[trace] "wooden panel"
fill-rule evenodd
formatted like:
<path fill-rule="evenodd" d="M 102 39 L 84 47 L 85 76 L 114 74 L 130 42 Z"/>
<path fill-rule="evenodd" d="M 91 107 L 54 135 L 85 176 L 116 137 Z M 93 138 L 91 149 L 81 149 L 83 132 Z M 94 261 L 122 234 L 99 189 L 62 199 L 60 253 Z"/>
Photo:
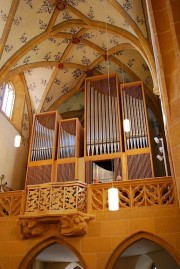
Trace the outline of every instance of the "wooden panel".
<path fill-rule="evenodd" d="M 145 154 L 140 154 L 128 155 L 127 157 L 128 179 L 136 179 L 151 178 L 152 176 L 152 169 L 151 162 L 150 153 L 143 153 Z"/>
<path fill-rule="evenodd" d="M 51 182 L 51 179 L 52 165 L 42 165 L 40 166 L 28 167 L 27 172 L 26 185 L 31 185 L 40 184 L 44 183 Z"/>
<path fill-rule="evenodd" d="M 71 163 L 67 163 L 59 164 L 57 166 L 57 182 L 61 182 L 72 181 L 76 180 L 75 169 L 76 169 L 75 164 L 75 162 Z"/>

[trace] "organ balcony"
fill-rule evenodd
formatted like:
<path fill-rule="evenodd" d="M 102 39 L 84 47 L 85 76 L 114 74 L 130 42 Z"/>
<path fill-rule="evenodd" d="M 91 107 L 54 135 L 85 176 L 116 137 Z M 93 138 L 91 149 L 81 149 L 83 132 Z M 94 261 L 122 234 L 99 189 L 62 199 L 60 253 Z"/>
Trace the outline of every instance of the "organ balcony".
<path fill-rule="evenodd" d="M 43 235 L 48 232 L 50 233 L 50 226 L 53 226 L 57 231 L 57 235 L 62 235 L 71 237 L 76 236 L 82 236 L 87 233 L 88 226 L 88 222 L 100 213 L 107 213 L 112 214 L 108 208 L 108 189 L 112 187 L 112 182 L 104 183 L 88 184 L 76 181 L 62 183 L 58 182 L 34 185 L 29 185 L 26 190 L 18 191 L 4 192 L 0 193 L 0 213 L 1 217 L 19 217 L 20 233 L 24 239 Z M 163 178 L 156 178 L 128 181 L 117 181 L 113 183 L 113 186 L 118 189 L 119 203 L 119 212 L 130 210 L 134 208 L 139 209 L 143 207 L 171 207 L 177 203 L 175 194 L 174 185 L 172 177 L 167 177 Z"/>
<path fill-rule="evenodd" d="M 21 234 L 24 239 L 43 235 L 51 232 L 51 226 L 55 227 L 58 235 L 71 236 L 81 236 L 87 233 L 88 222 L 99 213 L 109 212 L 108 207 L 108 188 L 114 187 L 118 188 L 119 210 L 127 210 L 149 206 L 153 207 L 172 206 L 176 203 L 176 197 L 173 179 L 166 163 L 166 173 L 162 163 L 160 164 L 156 158 L 157 150 L 153 138 L 163 134 L 161 126 L 161 117 L 154 112 L 152 105 L 152 96 L 144 90 L 142 82 L 129 83 L 119 86 L 116 74 L 112 74 L 108 77 L 104 76 L 86 78 L 85 89 L 85 122 L 83 127 L 77 118 L 63 120 L 57 112 L 47 112 L 34 115 L 32 134 L 30 143 L 25 186 L 25 191 L 0 192 L 0 214 L 4 217 L 18 216 Z M 130 123 L 130 129 L 127 133 L 123 126 L 123 122 L 127 118 Z M 151 122 L 156 119 L 159 123 L 153 129 Z"/>

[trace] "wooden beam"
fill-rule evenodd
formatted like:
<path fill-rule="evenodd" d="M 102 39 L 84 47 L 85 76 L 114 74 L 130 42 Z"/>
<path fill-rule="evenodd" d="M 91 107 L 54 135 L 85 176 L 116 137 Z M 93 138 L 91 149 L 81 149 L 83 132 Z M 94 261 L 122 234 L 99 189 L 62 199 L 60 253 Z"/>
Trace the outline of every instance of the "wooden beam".
<path fill-rule="evenodd" d="M 10 31 L 11 29 L 12 24 L 14 19 L 14 17 L 16 13 L 20 0 L 16 0 L 12 1 L 12 3 L 9 13 L 4 29 L 3 33 L 0 40 L 0 58 L 1 58 L 3 51 L 5 45 Z"/>

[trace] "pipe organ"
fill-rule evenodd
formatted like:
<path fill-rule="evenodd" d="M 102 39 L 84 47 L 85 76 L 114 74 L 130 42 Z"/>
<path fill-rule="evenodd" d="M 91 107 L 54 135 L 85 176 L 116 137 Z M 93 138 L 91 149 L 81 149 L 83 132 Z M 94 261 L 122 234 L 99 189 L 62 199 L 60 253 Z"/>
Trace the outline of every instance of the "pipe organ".
<path fill-rule="evenodd" d="M 120 86 L 120 94 L 122 110 L 122 121 L 128 119 L 130 123 L 130 132 L 124 132 L 124 141 L 125 151 L 127 170 L 127 175 L 128 179 L 150 178 L 150 177 L 154 176 L 152 158 L 152 154 L 150 145 L 150 141 L 148 121 L 147 113 L 146 108 L 146 103 L 144 90 L 142 82 L 136 82 L 124 84 Z"/>
<path fill-rule="evenodd" d="M 82 127 L 78 119 L 76 118 L 72 118 L 74 119 L 60 120 L 59 122 L 58 143 L 58 147 L 56 165 L 56 179 L 58 182 L 71 181 L 78 178 L 78 158 L 82 156 L 83 154 L 83 140 L 84 132 Z"/>
<path fill-rule="evenodd" d="M 26 179 L 26 185 L 46 183 L 55 181 L 57 182 L 72 181 L 78 177 L 77 171 L 78 169 L 78 158 L 83 155 L 83 129 L 78 119 L 77 118 L 71 119 L 63 120 L 57 112 L 49 112 L 45 113 L 41 113 L 34 116 L 32 133 L 30 147 L 29 152 L 28 165 Z"/>
<path fill-rule="evenodd" d="M 91 77 L 86 79 L 85 96 L 85 138 L 84 151 L 86 166 L 86 180 L 91 183 L 98 176 L 100 182 L 109 181 L 108 176 L 109 172 L 105 174 L 103 169 L 100 164 L 105 162 L 108 157 L 113 162 L 119 158 L 116 168 L 118 172 L 113 174 L 113 180 L 126 179 L 131 179 L 148 178 L 153 176 L 153 169 L 152 158 L 149 135 L 148 123 L 144 90 L 141 82 L 130 83 L 124 84 L 119 86 L 116 74 L 111 74 L 110 76 L 104 75 L 103 76 Z M 125 132 L 123 128 L 123 120 L 128 120 L 130 124 L 130 128 L 129 132 Z M 101 178 L 103 173 L 104 179 Z"/>
<path fill-rule="evenodd" d="M 30 161 L 36 161 L 52 159 L 54 154 L 54 142 L 55 138 L 56 120 L 56 116 L 54 112 L 52 115 L 52 113 L 45 116 L 42 114 L 36 115 L 34 119 L 32 141 L 30 151 L 30 155 L 29 157 Z"/>
<path fill-rule="evenodd" d="M 154 176 L 152 160 L 152 156 L 145 97 L 143 86 L 142 82 L 127 83 L 120 86 L 116 74 L 110 74 L 86 78 L 85 83 L 85 94 L 84 129 L 77 118 L 63 120 L 57 112 L 51 112 L 41 113 L 34 116 L 33 126 L 29 152 L 27 174 L 26 184 L 39 184 L 47 182 L 57 182 L 72 181 L 79 178 L 79 173 L 82 169 L 79 164 L 79 159 L 83 157 L 84 165 L 84 178 L 87 183 L 99 182 L 103 183 L 115 180 L 121 180 L 149 178 Z M 130 124 L 130 131 L 123 130 L 123 120 L 128 120 Z"/>
<path fill-rule="evenodd" d="M 121 85 L 121 92 L 122 108 L 122 112 L 123 120 L 128 119 L 130 122 L 130 131 L 125 133 L 125 138 L 124 136 L 125 144 L 125 148 L 128 150 L 132 149 L 147 148 L 149 143 L 148 139 L 147 122 L 147 118 L 145 106 L 145 102 L 143 89 L 141 83 L 136 84 L 138 85 L 133 85 L 131 86 L 127 84 Z"/>
<path fill-rule="evenodd" d="M 53 165 L 53 161 L 56 155 L 56 148 L 57 130 L 58 122 L 60 115 L 56 112 L 48 112 L 46 113 L 41 113 L 34 116 L 32 132 L 29 150 L 28 163 L 27 171 L 26 176 L 26 185 L 37 184 L 45 183 L 50 182 L 53 177 L 53 172 L 54 168 Z"/>
<path fill-rule="evenodd" d="M 118 86 L 117 76 L 110 75 L 108 82 L 106 76 L 99 76 L 94 79 L 94 77 L 86 79 L 85 98 L 85 156 L 92 156 L 119 152 L 122 150 L 121 139 L 120 115 L 119 109 Z"/>

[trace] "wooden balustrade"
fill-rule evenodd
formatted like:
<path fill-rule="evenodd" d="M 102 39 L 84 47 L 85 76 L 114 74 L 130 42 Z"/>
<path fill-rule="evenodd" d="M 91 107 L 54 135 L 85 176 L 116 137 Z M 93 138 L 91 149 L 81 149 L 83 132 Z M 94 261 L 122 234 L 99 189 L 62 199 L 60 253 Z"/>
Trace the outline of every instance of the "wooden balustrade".
<path fill-rule="evenodd" d="M 25 211 L 25 215 L 53 214 L 70 213 L 79 211 L 80 212 L 86 212 L 86 184 L 78 181 L 73 182 L 57 183 L 59 182 L 54 183 L 50 183 L 38 185 L 31 185 L 27 186 L 27 194 Z"/>
<path fill-rule="evenodd" d="M 25 191 L 19 190 L 19 191 L 1 192 L 0 195 L 0 215 L 1 217 L 14 216 L 20 216 L 18 215 L 22 214 L 24 205 Z"/>
<path fill-rule="evenodd" d="M 88 185 L 88 192 L 89 198 L 88 203 L 89 209 L 88 207 L 89 212 L 102 211 L 108 210 L 108 197 L 107 190 L 113 186 L 114 187 L 118 188 L 119 198 L 119 204 L 120 208 L 127 208 L 147 206 L 168 205 L 175 203 L 175 197 L 174 190 L 173 181 L 171 177 L 165 178 L 158 178 L 142 180 L 122 181 L 114 181 L 113 183 L 99 184 Z"/>
<path fill-rule="evenodd" d="M 62 183 L 54 182 L 44 184 L 27 186 L 27 192 L 23 191 L 15 191 L 0 193 L 0 217 L 13 216 L 25 216 L 29 217 L 45 215 L 69 214 L 80 212 L 83 213 L 87 213 L 99 211 L 104 211 L 108 210 L 108 200 L 107 191 L 111 186 L 118 188 L 119 194 L 119 204 L 120 208 L 127 208 L 147 206 L 168 205 L 175 203 L 175 194 L 173 181 L 171 177 L 165 178 L 158 178 L 142 180 L 122 181 L 117 181 L 104 183 L 100 183 L 88 185 L 78 181 L 66 182 Z M 88 200 L 86 199 L 88 194 Z"/>

